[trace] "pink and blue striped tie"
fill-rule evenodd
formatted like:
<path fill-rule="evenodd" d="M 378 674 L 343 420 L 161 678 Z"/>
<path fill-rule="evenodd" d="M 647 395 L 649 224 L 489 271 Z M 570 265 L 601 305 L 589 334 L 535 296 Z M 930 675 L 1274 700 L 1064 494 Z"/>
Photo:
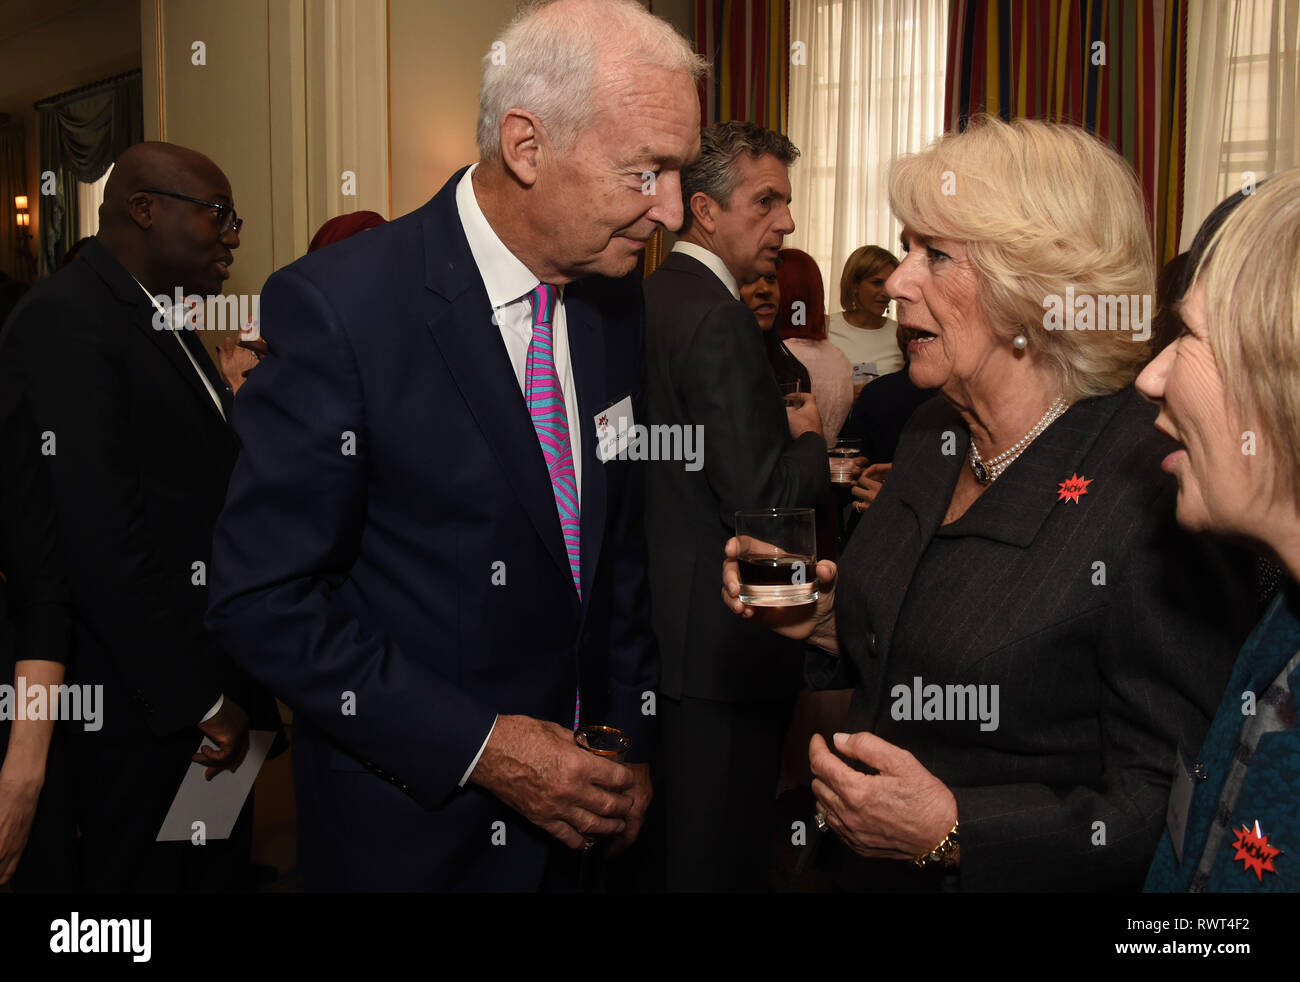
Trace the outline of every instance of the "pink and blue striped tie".
<path fill-rule="evenodd" d="M 552 318 L 557 294 L 556 287 L 542 282 L 529 295 L 532 308 L 533 330 L 527 355 L 525 375 L 525 398 L 547 465 L 568 560 L 575 588 L 581 598 L 580 561 L 580 514 L 574 465 L 565 402 L 555 363 Z M 575 707 L 574 729 L 579 725 L 580 702 Z"/>

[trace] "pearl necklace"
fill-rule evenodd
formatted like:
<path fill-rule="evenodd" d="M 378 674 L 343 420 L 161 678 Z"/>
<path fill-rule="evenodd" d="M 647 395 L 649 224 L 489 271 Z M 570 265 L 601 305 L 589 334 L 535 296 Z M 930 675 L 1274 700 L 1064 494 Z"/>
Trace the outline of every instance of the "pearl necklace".
<path fill-rule="evenodd" d="M 1057 397 L 1030 431 L 1008 450 L 986 462 L 982 458 L 977 448 L 972 434 L 968 455 L 968 461 L 976 479 L 982 485 L 991 484 L 1018 458 L 1033 440 L 1045 430 L 1051 423 L 1065 412 L 1069 405 L 1064 396 Z"/>

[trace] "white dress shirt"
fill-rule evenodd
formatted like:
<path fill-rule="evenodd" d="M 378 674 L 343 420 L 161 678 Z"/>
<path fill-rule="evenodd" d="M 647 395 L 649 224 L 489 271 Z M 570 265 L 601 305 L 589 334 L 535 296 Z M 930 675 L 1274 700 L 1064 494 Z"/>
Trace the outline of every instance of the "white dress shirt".
<path fill-rule="evenodd" d="M 533 331 L 532 306 L 529 295 L 541 280 L 510 252 L 490 226 L 477 201 L 472 182 L 476 164 L 466 171 L 456 187 L 456 203 L 459 217 L 478 271 L 483 281 L 495 319 L 522 393 L 526 393 L 526 362 Z M 552 319 L 554 361 L 565 403 L 578 501 L 581 507 L 582 481 L 581 426 L 570 359 L 562 288 L 558 292 Z M 496 720 L 459 782 L 463 787 L 476 766 L 495 727 Z"/>
<path fill-rule="evenodd" d="M 532 306 L 528 295 L 541 282 L 524 264 L 509 251 L 489 225 L 476 199 L 471 180 L 476 163 L 463 176 L 456 189 L 456 205 L 470 249 L 483 282 L 521 391 L 525 393 L 527 353 L 533 333 Z M 581 505 L 582 483 L 581 427 L 579 423 L 576 390 L 572 375 L 562 288 L 558 293 L 552 317 L 554 361 L 565 402 L 579 507 Z"/>
<path fill-rule="evenodd" d="M 679 252 L 697 260 L 707 266 L 721 281 L 735 299 L 740 300 L 740 294 L 736 279 L 727 268 L 719 256 L 707 249 L 697 244 L 679 239 L 673 246 L 672 252 Z"/>
<path fill-rule="evenodd" d="M 219 413 L 226 419 L 219 395 L 206 375 L 202 370 L 187 346 L 185 345 L 178 332 L 184 329 L 184 309 L 176 306 L 165 306 L 136 279 L 137 284 L 171 327 L 170 331 L 175 337 L 177 342 L 208 391 Z"/>

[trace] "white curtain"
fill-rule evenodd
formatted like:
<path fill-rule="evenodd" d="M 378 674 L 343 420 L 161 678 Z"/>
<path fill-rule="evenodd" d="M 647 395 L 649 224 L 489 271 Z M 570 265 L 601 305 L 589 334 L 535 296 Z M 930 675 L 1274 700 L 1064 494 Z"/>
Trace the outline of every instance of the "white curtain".
<path fill-rule="evenodd" d="M 861 245 L 880 245 L 897 254 L 900 227 L 889 211 L 886 168 L 895 157 L 922 149 L 944 130 L 944 95 L 949 0 L 791 0 L 791 43 L 804 42 L 805 66 L 792 59 L 790 70 L 789 136 L 803 153 L 791 173 L 796 231 L 787 243 L 811 254 L 820 266 L 828 290 L 828 313 L 840 310 L 838 280 L 848 255 Z"/>
<path fill-rule="evenodd" d="M 104 198 L 104 190 L 114 165 L 110 165 L 108 169 L 100 179 L 92 184 L 78 183 L 78 192 L 77 205 L 78 209 L 77 226 L 77 239 L 97 234 L 99 227 L 99 210 Z"/>
<path fill-rule="evenodd" d="M 1257 181 L 1277 171 L 1300 166 L 1300 129 L 1297 125 L 1297 107 L 1300 103 L 1300 0 L 1219 0 L 1189 3 L 1186 168 L 1181 249 L 1187 250 L 1201 222 L 1219 201 L 1242 189 L 1251 173 Z"/>

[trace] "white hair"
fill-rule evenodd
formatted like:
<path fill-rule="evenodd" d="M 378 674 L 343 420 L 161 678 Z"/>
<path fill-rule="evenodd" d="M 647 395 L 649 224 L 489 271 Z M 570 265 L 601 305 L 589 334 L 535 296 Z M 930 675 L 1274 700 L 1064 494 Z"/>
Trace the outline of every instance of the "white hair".
<path fill-rule="evenodd" d="M 635 0 L 554 0 L 528 6 L 506 27 L 484 56 L 477 126 L 477 142 L 481 161 L 491 161 L 500 155 L 500 121 L 510 109 L 526 110 L 541 119 L 552 143 L 562 152 L 570 149 L 595 113 L 597 72 L 603 60 L 622 66 L 634 63 L 649 65 L 662 72 L 687 74 L 696 81 L 708 65 L 669 23 L 651 14 Z"/>

